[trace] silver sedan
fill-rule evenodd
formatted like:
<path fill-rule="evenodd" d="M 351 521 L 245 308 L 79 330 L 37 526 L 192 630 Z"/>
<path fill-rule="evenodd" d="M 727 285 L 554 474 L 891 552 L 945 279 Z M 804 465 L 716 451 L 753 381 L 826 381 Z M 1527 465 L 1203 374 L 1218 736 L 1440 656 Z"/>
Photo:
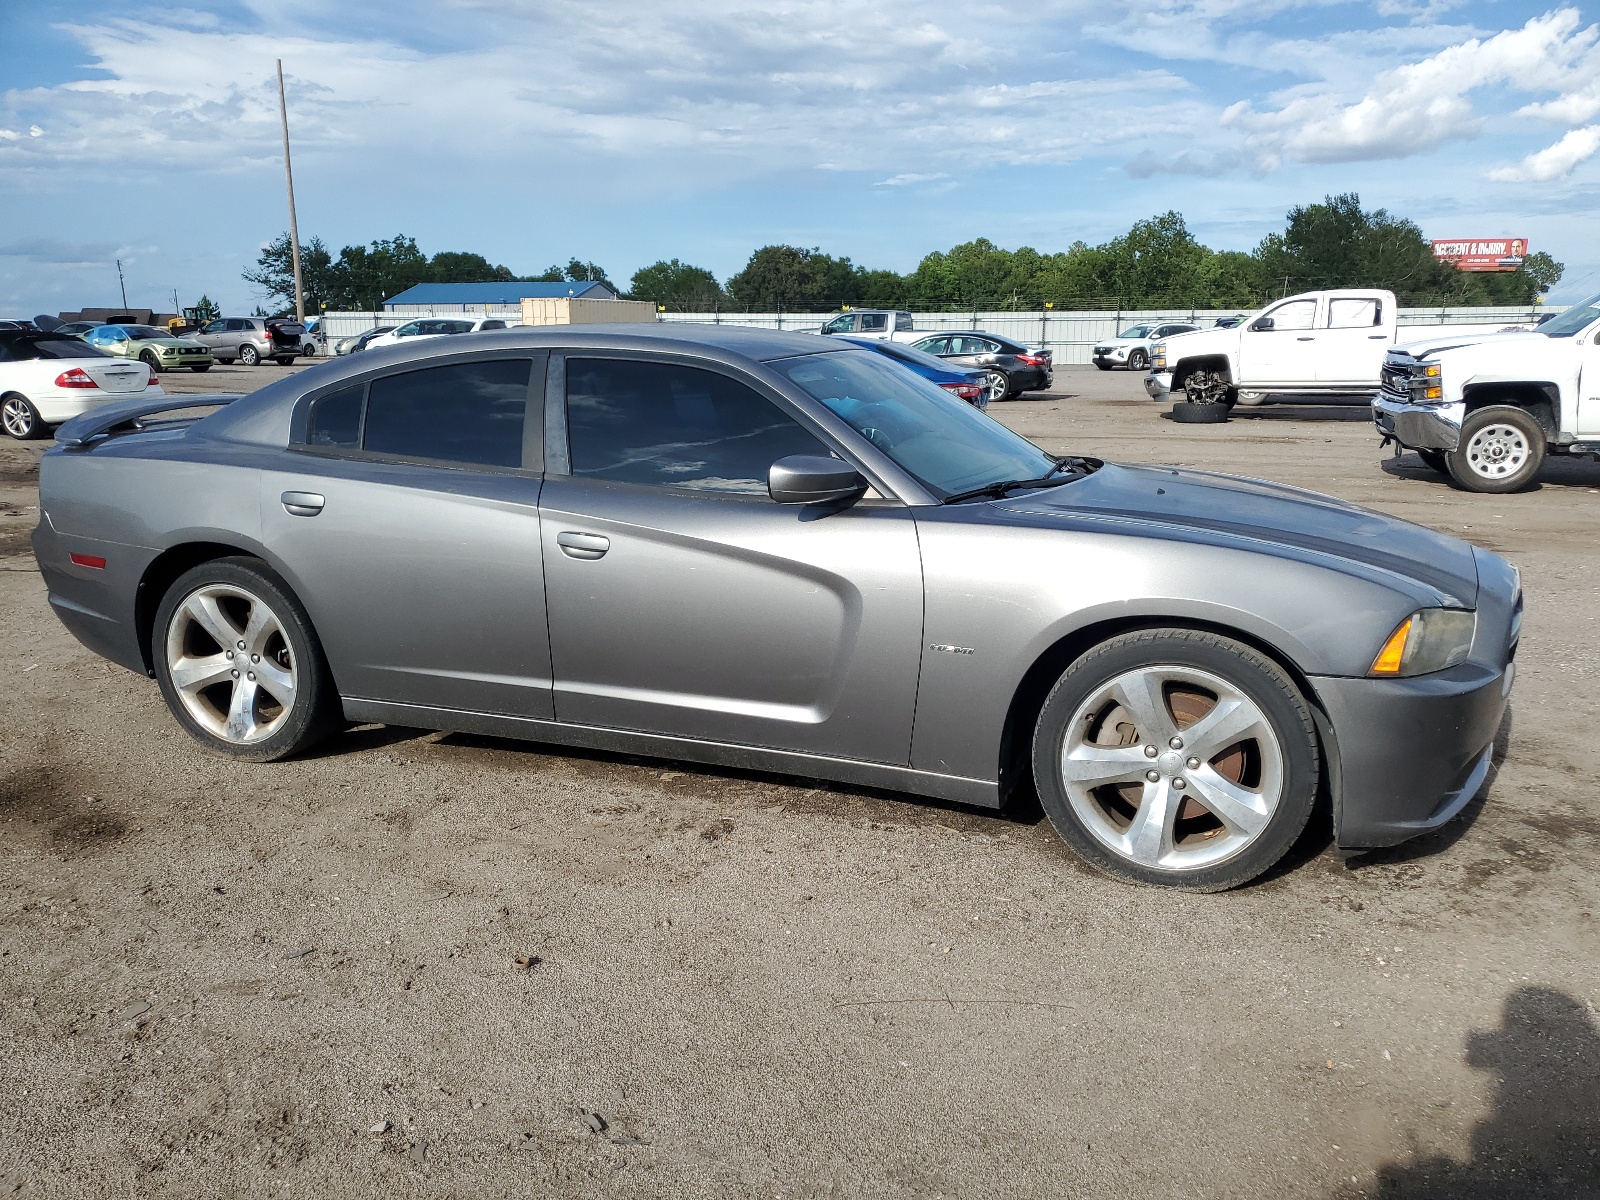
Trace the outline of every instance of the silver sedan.
<path fill-rule="evenodd" d="M 109 406 L 65 425 L 42 462 L 36 552 L 57 615 L 99 654 L 155 679 L 177 723 L 213 752 L 261 762 L 296 754 L 351 721 L 468 731 L 846 781 L 994 808 L 1033 790 L 1062 838 L 1095 867 L 1146 883 L 1216 891 L 1268 870 L 1297 840 L 1324 796 L 1340 847 L 1390 845 L 1450 821 L 1482 789 L 1511 679 L 1522 608 L 1517 574 L 1502 558 L 1444 535 L 1289 487 L 1192 471 L 1052 456 L 886 358 L 835 340 L 730 327 L 612 326 L 518 330 L 380 349 L 321 365 L 244 397 L 213 397 L 209 416 L 168 416 L 194 396 Z"/>

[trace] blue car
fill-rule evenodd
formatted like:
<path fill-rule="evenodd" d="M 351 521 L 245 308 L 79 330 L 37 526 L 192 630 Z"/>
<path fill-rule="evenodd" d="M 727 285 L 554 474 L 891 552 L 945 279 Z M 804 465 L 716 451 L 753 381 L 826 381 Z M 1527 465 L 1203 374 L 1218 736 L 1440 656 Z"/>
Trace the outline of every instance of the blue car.
<path fill-rule="evenodd" d="M 914 372 L 982 410 L 988 407 L 988 394 L 985 385 L 986 375 L 984 371 L 953 368 L 942 359 L 902 344 L 880 339 L 857 337 L 839 337 L 838 340 L 851 342 L 887 356 L 908 367 Z"/>

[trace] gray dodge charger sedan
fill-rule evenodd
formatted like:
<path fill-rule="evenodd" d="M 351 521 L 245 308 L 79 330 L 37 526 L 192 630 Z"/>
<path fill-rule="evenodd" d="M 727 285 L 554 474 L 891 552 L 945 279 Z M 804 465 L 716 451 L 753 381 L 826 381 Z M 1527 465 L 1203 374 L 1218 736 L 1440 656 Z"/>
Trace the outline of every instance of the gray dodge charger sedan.
<path fill-rule="evenodd" d="M 1030 783 L 1060 835 L 1094 867 L 1144 882 L 1213 891 L 1246 882 L 1281 858 L 1326 795 L 1340 847 L 1370 848 L 1399 842 L 1450 821 L 1482 788 L 1510 683 L 1522 609 L 1518 575 L 1501 557 L 1440 534 L 1296 488 L 1193 471 L 1053 456 L 883 357 L 828 339 L 728 327 L 609 326 L 510 331 L 373 351 L 282 379 L 246 397 L 165 399 L 106 406 L 64 425 L 41 467 L 36 555 L 58 617 L 91 649 L 156 681 L 177 723 L 213 752 L 261 762 L 292 755 L 350 721 L 458 730 L 834 779 L 995 808 Z"/>

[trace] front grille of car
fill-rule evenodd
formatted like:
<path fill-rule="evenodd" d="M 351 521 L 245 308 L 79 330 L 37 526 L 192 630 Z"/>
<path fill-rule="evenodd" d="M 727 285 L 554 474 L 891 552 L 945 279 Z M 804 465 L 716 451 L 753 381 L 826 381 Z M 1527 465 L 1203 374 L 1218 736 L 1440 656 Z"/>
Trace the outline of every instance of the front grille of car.
<path fill-rule="evenodd" d="M 209 352 L 204 347 L 184 347 L 179 349 L 179 353 L 183 355 L 201 355 Z"/>

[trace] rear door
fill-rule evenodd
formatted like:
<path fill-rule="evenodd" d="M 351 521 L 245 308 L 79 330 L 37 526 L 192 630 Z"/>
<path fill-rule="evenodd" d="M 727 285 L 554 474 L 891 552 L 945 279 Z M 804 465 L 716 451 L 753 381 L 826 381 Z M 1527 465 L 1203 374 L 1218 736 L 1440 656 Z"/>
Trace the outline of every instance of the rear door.
<path fill-rule="evenodd" d="M 552 714 L 539 518 L 544 355 L 518 352 L 421 368 L 398 369 L 312 397 L 296 415 L 298 449 L 286 453 L 282 470 L 264 472 L 261 537 L 307 605 L 343 696 L 418 706 L 547 718 Z"/>
<path fill-rule="evenodd" d="M 1316 341 L 1317 379 L 1322 382 L 1347 383 L 1359 387 L 1376 389 L 1379 384 L 1382 364 L 1391 340 L 1386 323 L 1394 314 L 1385 314 L 1385 297 L 1374 294 L 1369 296 L 1331 296 L 1327 298 Z"/>
<path fill-rule="evenodd" d="M 551 448 L 541 510 L 556 716 L 561 721 L 904 765 L 908 761 L 922 628 L 922 583 L 915 527 L 908 507 L 891 499 L 863 499 L 849 506 L 779 505 L 765 491 L 769 465 L 790 454 L 827 454 L 829 447 L 758 380 L 694 360 L 637 355 L 588 355 L 552 360 L 547 442 Z"/>
<path fill-rule="evenodd" d="M 1241 336 L 1240 353 L 1240 383 L 1245 385 L 1304 384 L 1316 381 L 1318 367 L 1317 340 L 1321 331 L 1317 330 L 1318 300 L 1312 296 L 1285 301 L 1268 310 L 1246 326 Z"/>

